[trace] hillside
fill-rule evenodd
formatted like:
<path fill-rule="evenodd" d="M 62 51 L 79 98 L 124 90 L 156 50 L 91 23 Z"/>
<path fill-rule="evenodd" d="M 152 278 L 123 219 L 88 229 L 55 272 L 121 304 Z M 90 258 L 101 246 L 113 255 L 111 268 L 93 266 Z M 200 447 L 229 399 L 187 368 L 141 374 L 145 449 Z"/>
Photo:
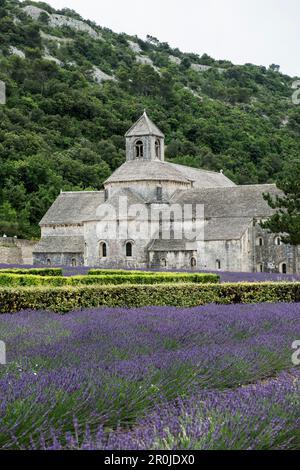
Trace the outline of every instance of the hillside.
<path fill-rule="evenodd" d="M 0 232 L 12 236 L 39 237 L 38 222 L 61 190 L 100 189 L 104 180 L 125 160 L 124 133 L 142 112 L 145 107 L 150 116 L 166 135 L 167 157 L 170 161 L 219 171 L 223 169 L 225 174 L 239 184 L 272 182 L 279 177 L 283 162 L 300 155 L 300 107 L 292 104 L 291 100 L 293 79 L 280 73 L 275 65 L 268 68 L 251 65 L 236 66 L 229 62 L 215 60 L 206 55 L 185 54 L 152 37 L 145 41 L 123 34 L 118 34 L 83 19 L 72 10 L 56 11 L 45 3 L 11 0 L 0 0 L 0 80 L 6 83 L 7 103 L 0 106 Z"/>

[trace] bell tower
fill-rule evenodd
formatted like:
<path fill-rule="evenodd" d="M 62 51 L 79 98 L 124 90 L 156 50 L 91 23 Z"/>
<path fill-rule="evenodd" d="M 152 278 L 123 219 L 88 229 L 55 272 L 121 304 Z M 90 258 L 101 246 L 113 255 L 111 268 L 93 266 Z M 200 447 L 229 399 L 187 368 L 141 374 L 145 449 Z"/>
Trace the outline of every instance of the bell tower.
<path fill-rule="evenodd" d="M 143 114 L 138 120 L 129 130 L 126 134 L 126 161 L 132 161 L 136 160 L 141 161 L 164 161 L 164 135 L 150 119 L 145 110 Z"/>

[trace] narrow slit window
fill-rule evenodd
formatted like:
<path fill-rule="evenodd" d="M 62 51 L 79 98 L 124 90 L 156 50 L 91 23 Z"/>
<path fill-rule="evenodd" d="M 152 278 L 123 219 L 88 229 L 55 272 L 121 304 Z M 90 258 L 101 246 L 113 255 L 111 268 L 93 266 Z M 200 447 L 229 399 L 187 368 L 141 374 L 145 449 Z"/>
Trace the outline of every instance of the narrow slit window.
<path fill-rule="evenodd" d="M 106 258 L 107 256 L 107 244 L 103 242 L 103 243 L 100 244 L 100 247 L 99 252 L 100 258 Z"/>
<path fill-rule="evenodd" d="M 159 140 L 156 140 L 155 143 L 155 154 L 157 159 L 161 159 L 161 144 Z"/>
<path fill-rule="evenodd" d="M 133 252 L 132 248 L 132 244 L 133 243 L 130 242 L 126 243 L 126 256 L 128 257 L 132 257 L 132 252 Z"/>

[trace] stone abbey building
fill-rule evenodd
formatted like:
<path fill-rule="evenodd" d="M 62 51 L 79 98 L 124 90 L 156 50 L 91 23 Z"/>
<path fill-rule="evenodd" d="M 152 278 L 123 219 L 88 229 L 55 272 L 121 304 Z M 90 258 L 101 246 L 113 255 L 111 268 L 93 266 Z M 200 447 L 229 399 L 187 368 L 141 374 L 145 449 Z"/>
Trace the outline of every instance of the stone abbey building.
<path fill-rule="evenodd" d="M 285 273 L 300 272 L 299 248 L 282 244 L 280 237 L 263 230 L 259 224 L 273 213 L 263 197 L 263 193 L 277 194 L 278 190 L 275 185 L 251 185 L 237 186 L 223 174 L 165 162 L 164 157 L 164 135 L 149 118 L 145 112 L 126 134 L 126 162 L 112 174 L 104 184 L 104 190 L 91 192 L 62 192 L 41 221 L 41 239 L 34 249 L 34 264 L 54 265 L 144 268 L 179 268 L 249 272 L 271 271 Z M 178 235 L 177 222 L 174 218 L 174 206 L 177 212 L 186 207 L 192 208 L 184 220 L 191 232 Z M 201 236 L 192 236 L 194 226 L 199 222 L 196 217 L 201 217 Z M 120 210 L 120 201 L 126 202 L 128 210 Z M 151 211 L 160 216 L 154 220 L 149 215 Z M 202 208 L 201 216 L 195 210 L 196 206 Z M 131 212 L 130 207 L 140 208 Z M 170 225 L 163 225 L 167 219 Z"/>

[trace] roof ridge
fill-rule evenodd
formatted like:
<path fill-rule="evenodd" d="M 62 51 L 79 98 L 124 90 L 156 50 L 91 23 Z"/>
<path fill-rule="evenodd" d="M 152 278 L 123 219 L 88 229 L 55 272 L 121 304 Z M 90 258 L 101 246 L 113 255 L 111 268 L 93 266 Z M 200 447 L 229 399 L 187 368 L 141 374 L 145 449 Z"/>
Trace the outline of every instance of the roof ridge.
<path fill-rule="evenodd" d="M 102 193 L 105 191 L 103 190 L 96 190 L 92 191 L 61 191 L 60 195 L 61 194 L 91 194 Z"/>
<path fill-rule="evenodd" d="M 277 187 L 275 183 L 270 183 L 272 184 L 257 184 L 228 186 L 217 187 L 207 188 L 195 188 L 191 190 L 192 192 L 211 191 L 231 190 L 246 189 L 253 188 L 272 187 Z"/>
<path fill-rule="evenodd" d="M 216 171 L 203 169 L 201 168 L 191 167 L 187 165 L 183 165 L 178 163 L 169 162 L 165 162 L 173 165 L 180 166 L 186 168 L 188 168 L 190 170 L 200 171 L 202 172 L 216 174 L 221 174 L 221 173 Z M 224 176 L 226 176 L 225 174 Z"/>
<path fill-rule="evenodd" d="M 104 183 L 105 184 L 112 182 L 137 181 L 151 180 L 156 181 L 180 181 L 186 183 L 193 181 L 176 168 L 164 162 L 157 160 L 144 160 L 142 161 L 134 160 L 132 161 L 126 161 L 116 170 L 111 175 Z M 133 171 L 129 172 L 128 165 L 132 166 L 131 170 L 136 170 L 136 172 Z"/>

